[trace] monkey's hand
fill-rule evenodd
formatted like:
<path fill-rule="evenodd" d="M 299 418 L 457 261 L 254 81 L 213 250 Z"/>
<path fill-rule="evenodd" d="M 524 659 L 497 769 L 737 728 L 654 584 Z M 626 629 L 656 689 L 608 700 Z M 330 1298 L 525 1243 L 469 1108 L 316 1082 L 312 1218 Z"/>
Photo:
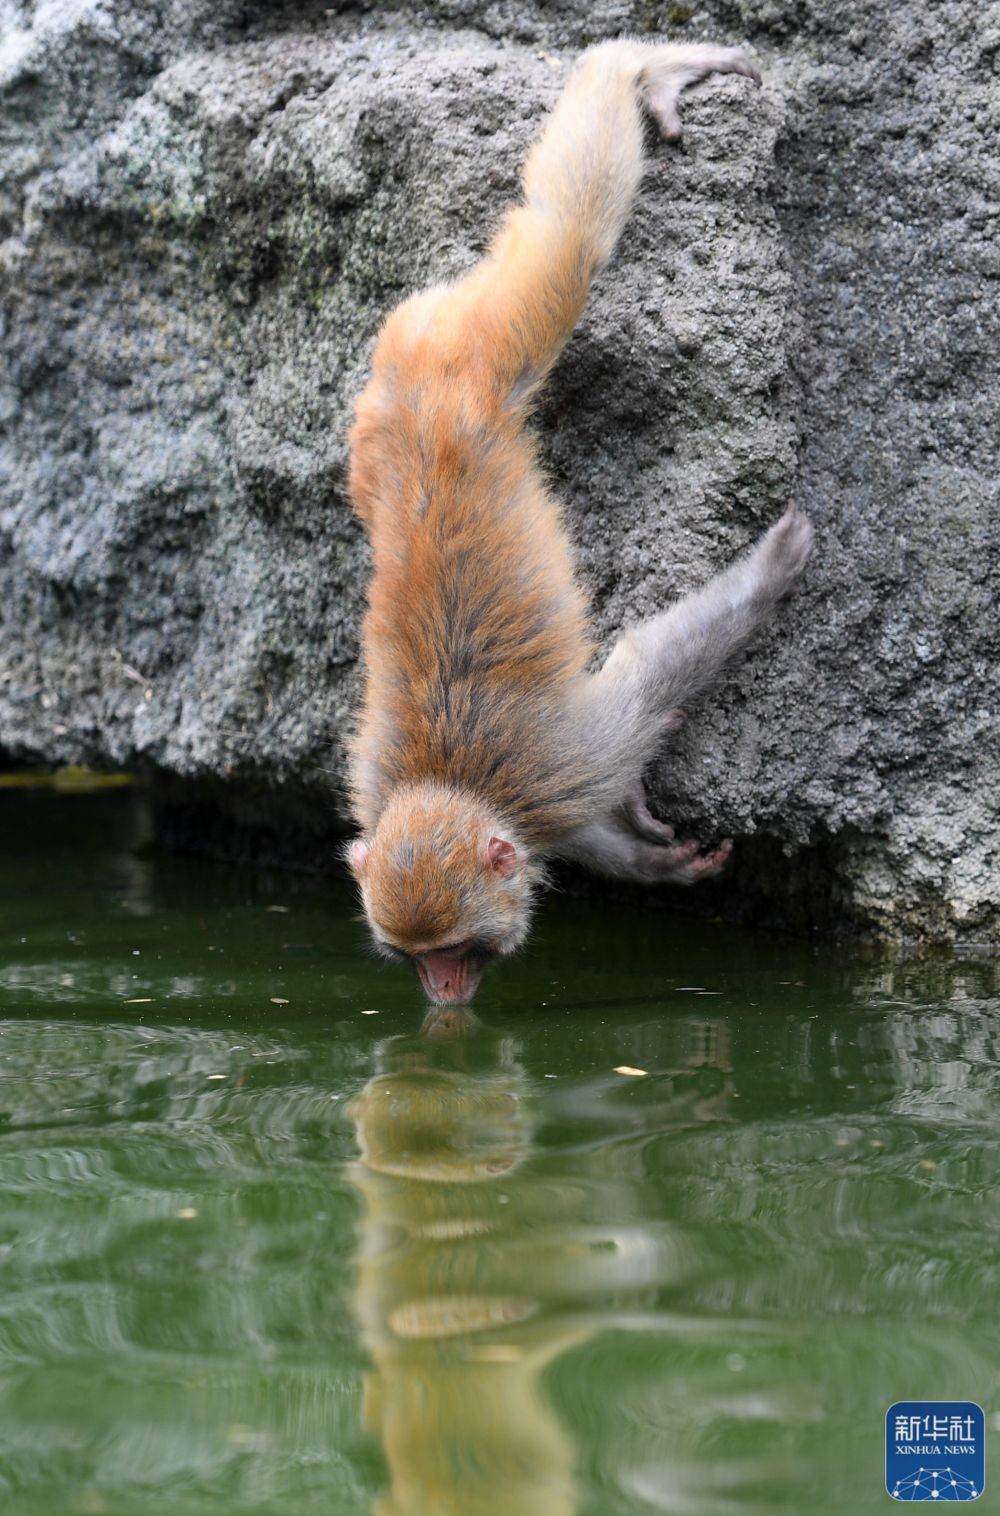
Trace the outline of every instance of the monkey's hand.
<path fill-rule="evenodd" d="M 640 786 L 630 790 L 620 806 L 603 819 L 586 824 L 562 839 L 557 851 L 559 856 L 576 861 L 598 873 L 611 877 L 650 884 L 673 882 L 690 885 L 719 873 L 730 856 L 733 843 L 727 838 L 715 849 L 702 854 L 696 841 L 676 842 L 672 828 L 649 815 Z"/>
<path fill-rule="evenodd" d="M 733 847 L 732 839 L 726 837 L 715 849 L 704 853 L 700 852 L 701 844 L 692 840 L 669 847 L 656 848 L 656 855 L 648 858 L 648 865 L 663 881 L 690 885 L 714 876 L 722 871 L 731 855 Z"/>
<path fill-rule="evenodd" d="M 665 140 L 678 140 L 683 133 L 678 108 L 678 101 L 683 91 L 713 73 L 735 73 L 750 79 L 759 85 L 761 81 L 760 72 L 741 49 L 698 44 L 684 45 L 665 45 L 652 51 L 641 75 L 642 95 Z"/>
<path fill-rule="evenodd" d="M 794 501 L 789 503 L 782 517 L 768 530 L 752 553 L 747 566 L 758 580 L 758 588 L 768 600 L 776 601 L 789 591 L 801 574 L 811 553 L 814 534 L 810 520 L 801 514 Z"/>
<path fill-rule="evenodd" d="M 723 869 L 732 851 L 732 839 L 724 839 L 718 847 L 706 853 L 701 852 L 699 843 L 693 840 L 677 843 L 672 827 L 652 816 L 648 809 L 642 786 L 638 784 L 629 788 L 623 801 L 622 810 L 627 822 L 638 838 L 655 846 L 642 848 L 642 862 L 653 876 L 668 881 L 690 884 L 717 874 Z"/>

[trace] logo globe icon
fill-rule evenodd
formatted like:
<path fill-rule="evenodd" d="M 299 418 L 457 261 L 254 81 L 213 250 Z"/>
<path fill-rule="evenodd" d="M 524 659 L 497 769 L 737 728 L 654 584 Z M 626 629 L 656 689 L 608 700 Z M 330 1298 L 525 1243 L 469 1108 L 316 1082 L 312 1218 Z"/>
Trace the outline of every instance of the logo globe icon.
<path fill-rule="evenodd" d="M 914 1474 L 897 1480 L 891 1492 L 892 1498 L 904 1501 L 930 1501 L 935 1500 L 968 1501 L 975 1500 L 981 1492 L 973 1483 L 950 1468 L 934 1469 L 920 1467 Z"/>

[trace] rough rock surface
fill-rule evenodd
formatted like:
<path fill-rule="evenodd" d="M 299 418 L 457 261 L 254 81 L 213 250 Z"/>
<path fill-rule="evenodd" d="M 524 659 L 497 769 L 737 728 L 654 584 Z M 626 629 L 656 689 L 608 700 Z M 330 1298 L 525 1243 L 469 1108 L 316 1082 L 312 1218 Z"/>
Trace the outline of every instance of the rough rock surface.
<path fill-rule="evenodd" d="M 343 497 L 344 435 L 380 318 L 405 292 L 469 266 L 516 188 L 520 159 L 581 45 L 623 31 L 751 43 L 765 70 L 765 88 L 714 80 L 687 103 L 683 146 L 656 145 L 635 218 L 555 376 L 538 418 L 546 464 L 563 498 L 601 630 L 609 633 L 695 585 L 753 539 L 793 492 L 818 523 L 818 548 L 803 591 L 692 720 L 651 781 L 664 812 L 692 830 L 738 837 L 738 862 L 728 883 L 693 892 L 688 903 L 794 924 L 983 942 L 1000 936 L 998 649 L 1000 388 L 1000 8 L 975 0 L 714 0 L 704 4 L 439 0 L 426 9 L 178 0 L 0 0 L 0 744 L 10 759 L 149 765 L 158 773 L 170 826 L 209 833 L 222 813 L 320 851 L 344 820 L 338 797 L 367 549 Z"/>

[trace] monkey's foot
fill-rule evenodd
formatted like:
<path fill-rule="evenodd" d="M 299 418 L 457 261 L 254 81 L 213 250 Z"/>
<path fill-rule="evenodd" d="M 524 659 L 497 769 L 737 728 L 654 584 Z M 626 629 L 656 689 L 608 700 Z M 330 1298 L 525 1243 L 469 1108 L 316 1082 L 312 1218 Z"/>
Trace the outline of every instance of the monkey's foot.
<path fill-rule="evenodd" d="M 665 140 L 678 140 L 683 133 L 678 108 L 678 101 L 684 90 L 713 73 L 735 73 L 750 79 L 760 85 L 761 73 L 741 49 L 716 47 L 700 44 L 666 45 L 653 51 L 642 75 L 642 80 L 646 102 Z"/>
<path fill-rule="evenodd" d="M 814 534 L 811 522 L 799 512 L 793 500 L 788 505 L 783 515 L 765 534 L 757 550 L 761 556 L 761 565 L 767 580 L 767 591 L 776 598 L 787 592 L 802 573 L 812 549 Z"/>

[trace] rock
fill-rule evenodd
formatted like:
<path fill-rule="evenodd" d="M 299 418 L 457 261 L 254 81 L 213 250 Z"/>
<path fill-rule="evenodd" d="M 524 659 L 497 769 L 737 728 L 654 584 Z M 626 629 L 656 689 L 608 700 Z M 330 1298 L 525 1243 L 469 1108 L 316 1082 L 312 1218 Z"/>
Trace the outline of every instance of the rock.
<path fill-rule="evenodd" d="M 684 905 L 781 924 L 970 942 L 1000 936 L 996 589 L 1000 580 L 997 267 L 1000 202 L 1000 31 L 975 0 L 862 4 L 857 0 L 723 0 L 705 5 L 441 0 L 429 10 L 173 0 L 154 7 L 81 0 L 42 7 L 0 0 L 0 742 L 9 759 L 145 766 L 155 774 L 164 832 L 204 845 L 223 823 L 285 855 L 321 857 L 343 825 L 343 741 L 356 691 L 356 634 L 368 549 L 344 499 L 345 434 L 381 317 L 407 292 L 470 266 L 517 187 L 519 162 L 581 45 L 628 29 L 755 44 L 766 86 L 715 79 L 687 101 L 683 144 L 656 146 L 633 221 L 554 377 L 538 416 L 544 462 L 562 496 L 603 635 L 696 585 L 750 542 L 794 494 L 818 524 L 818 549 L 803 590 L 690 721 L 650 781 L 663 812 L 687 830 L 739 839 L 732 878 L 684 896 Z"/>

